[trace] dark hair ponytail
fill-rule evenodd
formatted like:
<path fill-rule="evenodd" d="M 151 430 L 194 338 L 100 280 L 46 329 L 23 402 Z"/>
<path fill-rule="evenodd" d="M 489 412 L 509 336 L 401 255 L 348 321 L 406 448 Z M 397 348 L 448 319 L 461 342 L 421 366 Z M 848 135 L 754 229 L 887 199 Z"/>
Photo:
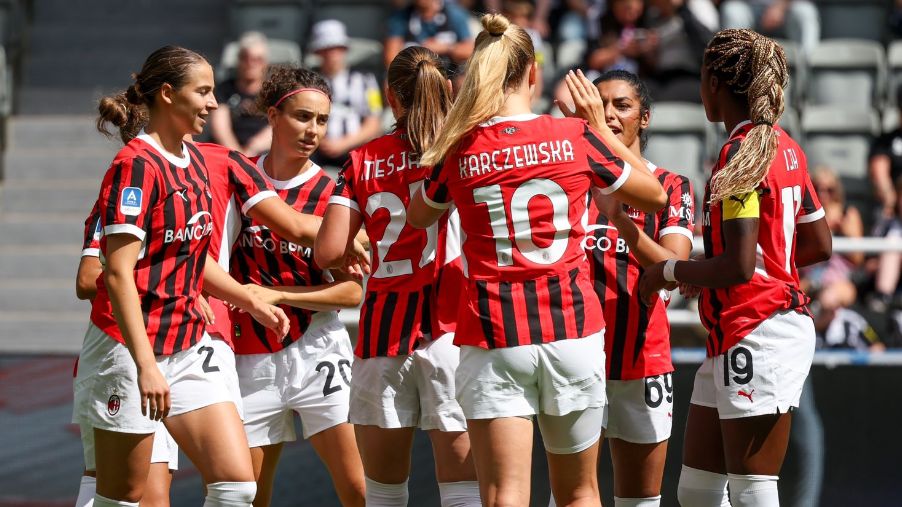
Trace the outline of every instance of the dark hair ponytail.
<path fill-rule="evenodd" d="M 445 118 L 451 106 L 451 98 L 446 76 L 439 57 L 432 51 L 423 47 L 415 46 L 402 50 L 390 64 L 387 75 L 387 82 L 403 110 L 402 116 L 396 122 L 405 128 L 413 150 L 419 157 L 432 145 L 442 127 Z"/>

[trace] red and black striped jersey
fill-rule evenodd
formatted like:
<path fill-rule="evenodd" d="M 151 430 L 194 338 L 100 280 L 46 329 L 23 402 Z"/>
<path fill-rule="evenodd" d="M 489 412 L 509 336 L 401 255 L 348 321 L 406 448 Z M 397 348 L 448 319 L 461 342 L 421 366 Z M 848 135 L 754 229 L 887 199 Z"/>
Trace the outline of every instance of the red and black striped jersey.
<path fill-rule="evenodd" d="M 213 195 L 211 213 L 214 225 L 210 240 L 209 255 L 216 260 L 225 271 L 230 271 L 229 257 L 240 228 L 240 220 L 252 207 L 264 199 L 277 196 L 270 182 L 254 163 L 238 152 L 213 143 L 197 143 L 209 173 L 209 184 Z M 208 333 L 231 344 L 232 328 L 230 324 L 229 310 L 223 302 L 213 297 L 208 297 L 208 302 L 215 316 L 214 323 L 206 325 Z M 232 213 L 233 209 L 241 213 Z"/>
<path fill-rule="evenodd" d="M 276 286 L 318 286 L 332 281 L 331 275 L 314 265 L 311 248 L 301 246 L 279 236 L 265 226 L 245 216 L 241 220 L 241 230 L 232 253 L 231 266 L 231 275 L 242 284 L 251 283 L 267 287 Z M 316 312 L 284 304 L 282 308 L 290 320 L 290 329 L 287 335 L 282 337 L 258 323 L 246 312 L 232 311 L 231 316 L 233 332 L 232 336 L 236 354 L 255 354 L 276 352 L 301 339 L 311 325 L 311 321 L 316 315 L 319 322 L 325 322 L 325 318 L 337 318 L 336 312 Z M 332 179 L 315 164 L 307 170 L 288 181 L 269 180 L 281 198 L 299 212 L 319 216 L 323 215 L 334 186 Z M 257 167 L 262 171 L 264 156 L 256 160 Z"/>
<path fill-rule="evenodd" d="M 95 201 L 91 211 L 85 221 L 83 245 L 81 256 L 84 257 L 86 256 L 99 257 L 100 253 L 100 239 L 102 235 L 99 212 L 99 201 Z"/>
<path fill-rule="evenodd" d="M 466 302 L 466 295 L 467 281 L 463 269 L 461 250 L 461 242 L 460 221 L 458 211 L 452 207 L 449 211 L 447 226 L 443 235 L 440 239 L 438 248 L 439 260 L 439 270 L 434 286 L 433 307 L 432 314 L 435 319 L 433 326 L 436 338 L 456 331 L 459 310 Z"/>
<path fill-rule="evenodd" d="M 362 358 L 410 354 L 424 338 L 432 335 L 431 300 L 433 296 L 433 285 L 437 273 L 436 256 L 438 237 L 442 233 L 444 218 L 436 225 L 424 230 L 414 228 L 407 223 L 406 212 L 411 196 L 419 187 L 428 174 L 427 169 L 418 165 L 404 130 L 396 130 L 353 150 L 339 177 L 329 204 L 346 206 L 360 213 L 373 249 L 372 273 L 368 280 L 361 315 L 356 355 Z"/>
<path fill-rule="evenodd" d="M 825 216 L 808 174 L 805 154 L 794 140 L 782 129 L 775 126 L 778 142 L 777 153 L 767 175 L 755 191 L 742 196 L 735 196 L 718 203 L 710 203 L 710 179 L 705 191 L 703 233 L 706 258 L 722 255 L 725 249 L 725 239 L 722 232 L 723 221 L 739 218 L 759 218 L 759 228 L 755 271 L 750 281 L 722 289 L 704 289 L 700 295 L 699 310 L 701 321 L 708 331 L 707 352 L 709 358 L 722 354 L 741 340 L 774 312 L 791 309 L 806 312 L 809 298 L 801 291 L 797 269 L 794 262 L 796 230 L 796 224 L 813 222 Z M 747 121 L 737 126 L 722 149 L 717 163 L 712 172 L 712 176 L 722 169 L 739 149 L 741 143 L 753 125 Z"/>
<path fill-rule="evenodd" d="M 135 282 L 140 299 L 148 336 L 156 355 L 169 355 L 189 348 L 203 337 L 205 324 L 197 303 L 213 222 L 211 215 L 211 195 L 206 168 L 200 151 L 191 143 L 184 143 L 181 158 L 163 151 L 151 137 L 142 133 L 120 150 L 103 180 L 98 205 L 103 235 L 100 241 L 101 260 L 103 260 L 109 235 L 129 233 L 142 241 L 142 248 L 135 269 Z M 108 293 L 102 276 L 98 281 L 98 293 L 93 301 L 91 321 L 107 334 L 122 343 L 123 339 L 113 314 Z"/>
<path fill-rule="evenodd" d="M 586 195 L 593 184 L 610 193 L 618 189 L 628 178 L 631 168 L 611 151 L 582 119 L 555 119 L 548 116 L 522 115 L 489 120 L 464 136 L 442 165 L 436 167 L 424 188 L 425 202 L 436 208 L 446 208 L 453 201 L 460 213 L 464 268 L 468 278 L 468 302 L 459 314 L 455 343 L 489 348 L 506 347 L 584 337 L 598 332 L 605 326 L 600 305 L 593 289 L 582 244 L 585 234 L 582 222 L 586 207 Z"/>
<path fill-rule="evenodd" d="M 644 270 L 616 228 L 598 210 L 593 201 L 589 205 L 589 219 L 585 247 L 592 260 L 592 274 L 595 290 L 601 300 L 606 324 L 605 337 L 606 371 L 610 380 L 634 380 L 673 371 L 670 347 L 670 328 L 666 313 L 666 302 L 657 297 L 652 305 L 646 305 L 639 296 L 639 280 Z M 656 213 L 646 213 L 624 205 L 628 215 L 647 236 L 657 242 L 667 234 L 685 235 L 691 243 L 693 235 L 695 208 L 691 183 L 686 177 L 665 170 L 648 164 L 668 196 L 668 205 Z"/>

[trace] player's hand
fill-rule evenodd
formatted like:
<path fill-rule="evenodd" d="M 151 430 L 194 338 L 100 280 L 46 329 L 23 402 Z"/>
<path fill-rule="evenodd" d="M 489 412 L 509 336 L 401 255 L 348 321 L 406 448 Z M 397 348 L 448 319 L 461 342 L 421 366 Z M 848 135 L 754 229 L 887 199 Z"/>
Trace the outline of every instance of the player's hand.
<path fill-rule="evenodd" d="M 663 273 L 663 269 L 665 262 L 659 262 L 646 268 L 640 279 L 639 286 L 641 299 L 648 305 L 652 304 L 654 298 L 658 296 L 658 291 L 666 287 L 668 283 L 664 278 Z"/>
<path fill-rule="evenodd" d="M 198 297 L 198 305 L 199 307 L 205 322 L 209 325 L 215 324 L 215 315 L 206 298 L 202 295 Z"/>
<path fill-rule="evenodd" d="M 347 257 L 354 259 L 348 263 L 359 265 L 362 272 L 366 274 L 370 274 L 370 254 L 368 250 L 369 244 L 363 245 L 357 238 L 352 242 L 351 251 Z"/>
<path fill-rule="evenodd" d="M 282 297 L 280 292 L 272 289 L 254 284 L 247 284 L 243 286 L 255 297 L 261 301 L 269 305 L 275 305 L 282 304 Z"/>
<path fill-rule="evenodd" d="M 701 291 L 700 287 L 694 285 L 683 283 L 678 284 L 680 293 L 683 297 L 687 298 L 693 298 L 698 297 Z"/>
<path fill-rule="evenodd" d="M 597 88 L 585 77 L 581 70 L 569 71 L 565 77 L 565 82 L 574 102 L 574 110 L 570 110 L 563 102 L 557 101 L 558 106 L 566 118 L 575 116 L 585 120 L 595 129 L 601 131 L 608 128 L 605 120 L 604 103 Z"/>
<path fill-rule="evenodd" d="M 141 409 L 142 415 L 148 416 L 150 419 L 159 421 L 168 416 L 171 406 L 171 402 L 169 386 L 161 372 L 154 362 L 146 368 L 139 368 L 138 373 L 138 385 L 141 398 Z"/>
<path fill-rule="evenodd" d="M 339 270 L 350 276 L 355 280 L 362 281 L 368 272 L 368 268 L 365 270 L 363 265 L 360 263 L 358 258 L 352 255 L 347 255 L 344 264 Z"/>
<path fill-rule="evenodd" d="M 606 217 L 611 221 L 626 216 L 626 213 L 622 202 L 609 195 L 605 195 L 597 188 L 593 188 L 592 195 L 594 201 L 600 213 Z"/>
<path fill-rule="evenodd" d="M 289 319 L 281 308 L 263 302 L 254 297 L 254 304 L 245 310 L 258 322 L 276 333 L 279 337 L 283 337 L 288 333 L 290 325 Z"/>

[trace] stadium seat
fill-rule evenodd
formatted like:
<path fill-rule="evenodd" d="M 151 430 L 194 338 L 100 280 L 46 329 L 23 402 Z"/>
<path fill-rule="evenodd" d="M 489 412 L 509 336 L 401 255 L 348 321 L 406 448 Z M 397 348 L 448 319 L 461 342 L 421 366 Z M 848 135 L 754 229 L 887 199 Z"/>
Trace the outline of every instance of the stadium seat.
<path fill-rule="evenodd" d="M 704 179 L 706 154 L 706 146 L 708 142 L 708 124 L 703 107 L 697 104 L 673 102 L 661 102 L 653 105 L 650 126 L 648 130 L 649 139 L 644 154 L 645 158 L 657 165 L 677 173 L 690 177 L 696 185 Z"/>
<path fill-rule="evenodd" d="M 802 123 L 806 141 L 804 145 L 809 169 L 812 170 L 819 165 L 825 165 L 833 168 L 842 179 L 847 195 L 854 197 L 869 194 L 870 188 L 867 173 L 867 160 L 870 146 L 874 137 L 880 130 L 877 114 L 873 110 L 856 108 L 848 109 L 825 106 L 810 106 L 803 112 Z"/>
<path fill-rule="evenodd" d="M 798 107 L 802 102 L 804 92 L 806 84 L 807 72 L 807 61 L 803 52 L 799 44 L 793 41 L 784 39 L 776 40 L 784 50 L 790 73 L 790 79 L 785 91 L 785 98 L 787 107 Z"/>
<path fill-rule="evenodd" d="M 887 0 L 816 0 L 821 20 L 821 39 L 849 38 L 864 39 L 880 42 L 884 41 L 887 34 L 885 29 L 890 12 L 892 2 Z"/>
<path fill-rule="evenodd" d="M 902 40 L 895 40 L 889 46 L 887 56 L 887 62 L 889 82 L 886 92 L 887 100 L 886 104 L 897 105 L 897 90 L 902 84 Z"/>
<path fill-rule="evenodd" d="M 268 38 L 269 52 L 269 59 L 271 64 L 289 64 L 298 65 L 301 61 L 301 51 L 299 46 L 295 41 Z M 238 61 L 239 45 L 239 41 L 231 41 L 223 49 L 219 67 L 217 70 L 217 79 L 222 80 L 227 79 L 232 76 Z"/>
<path fill-rule="evenodd" d="M 357 69 L 375 73 L 378 76 L 382 74 L 383 68 L 383 46 L 382 42 L 376 40 L 353 37 L 350 37 L 348 41 L 348 53 L 346 59 L 348 65 Z M 320 59 L 318 55 L 309 53 L 304 56 L 303 62 L 305 67 L 312 68 L 318 67 L 320 63 Z"/>
<path fill-rule="evenodd" d="M 896 129 L 899 125 L 899 109 L 896 107 L 888 107 L 883 110 L 882 119 L 882 128 L 883 132 L 890 132 Z"/>
<path fill-rule="evenodd" d="M 304 40 L 310 20 L 307 11 L 299 1 L 285 0 L 232 0 L 230 14 L 230 32 L 232 37 L 237 38 L 243 33 L 249 31 L 259 31 L 272 38 L 298 42 Z"/>
<path fill-rule="evenodd" d="M 348 34 L 353 37 L 363 38 L 373 40 L 381 40 L 385 36 L 386 24 L 390 10 L 389 2 L 366 0 L 331 0 L 327 1 L 318 1 L 314 11 L 314 22 L 327 19 L 336 19 L 342 21 L 346 26 Z"/>
<path fill-rule="evenodd" d="M 799 113 L 794 108 L 786 107 L 783 114 L 778 123 L 781 128 L 782 128 L 799 143 L 802 144 L 803 135 Z"/>
<path fill-rule="evenodd" d="M 810 72 L 808 79 L 807 102 L 814 105 L 836 105 L 849 108 L 868 108 L 881 106 L 886 78 L 886 65 L 883 47 L 878 43 L 866 40 L 838 39 L 822 41 L 809 57 Z"/>

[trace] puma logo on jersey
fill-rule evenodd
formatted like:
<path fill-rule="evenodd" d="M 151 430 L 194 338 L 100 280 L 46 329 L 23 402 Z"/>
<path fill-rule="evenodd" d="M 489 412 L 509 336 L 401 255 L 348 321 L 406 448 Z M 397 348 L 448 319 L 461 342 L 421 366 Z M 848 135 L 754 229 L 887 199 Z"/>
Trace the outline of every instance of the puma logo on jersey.
<path fill-rule="evenodd" d="M 185 195 L 186 190 L 182 189 L 184 190 L 180 190 L 174 191 L 175 194 L 182 198 L 185 202 L 189 202 L 188 198 Z"/>
<path fill-rule="evenodd" d="M 746 199 L 742 199 L 736 196 L 730 196 L 729 199 L 738 203 L 739 203 L 740 207 L 744 209 L 746 204 L 747 196 Z"/>
<path fill-rule="evenodd" d="M 752 397 L 755 391 L 753 388 L 750 393 L 743 390 L 740 390 L 736 393 L 740 396 L 748 398 L 750 402 L 754 402 Z"/>

